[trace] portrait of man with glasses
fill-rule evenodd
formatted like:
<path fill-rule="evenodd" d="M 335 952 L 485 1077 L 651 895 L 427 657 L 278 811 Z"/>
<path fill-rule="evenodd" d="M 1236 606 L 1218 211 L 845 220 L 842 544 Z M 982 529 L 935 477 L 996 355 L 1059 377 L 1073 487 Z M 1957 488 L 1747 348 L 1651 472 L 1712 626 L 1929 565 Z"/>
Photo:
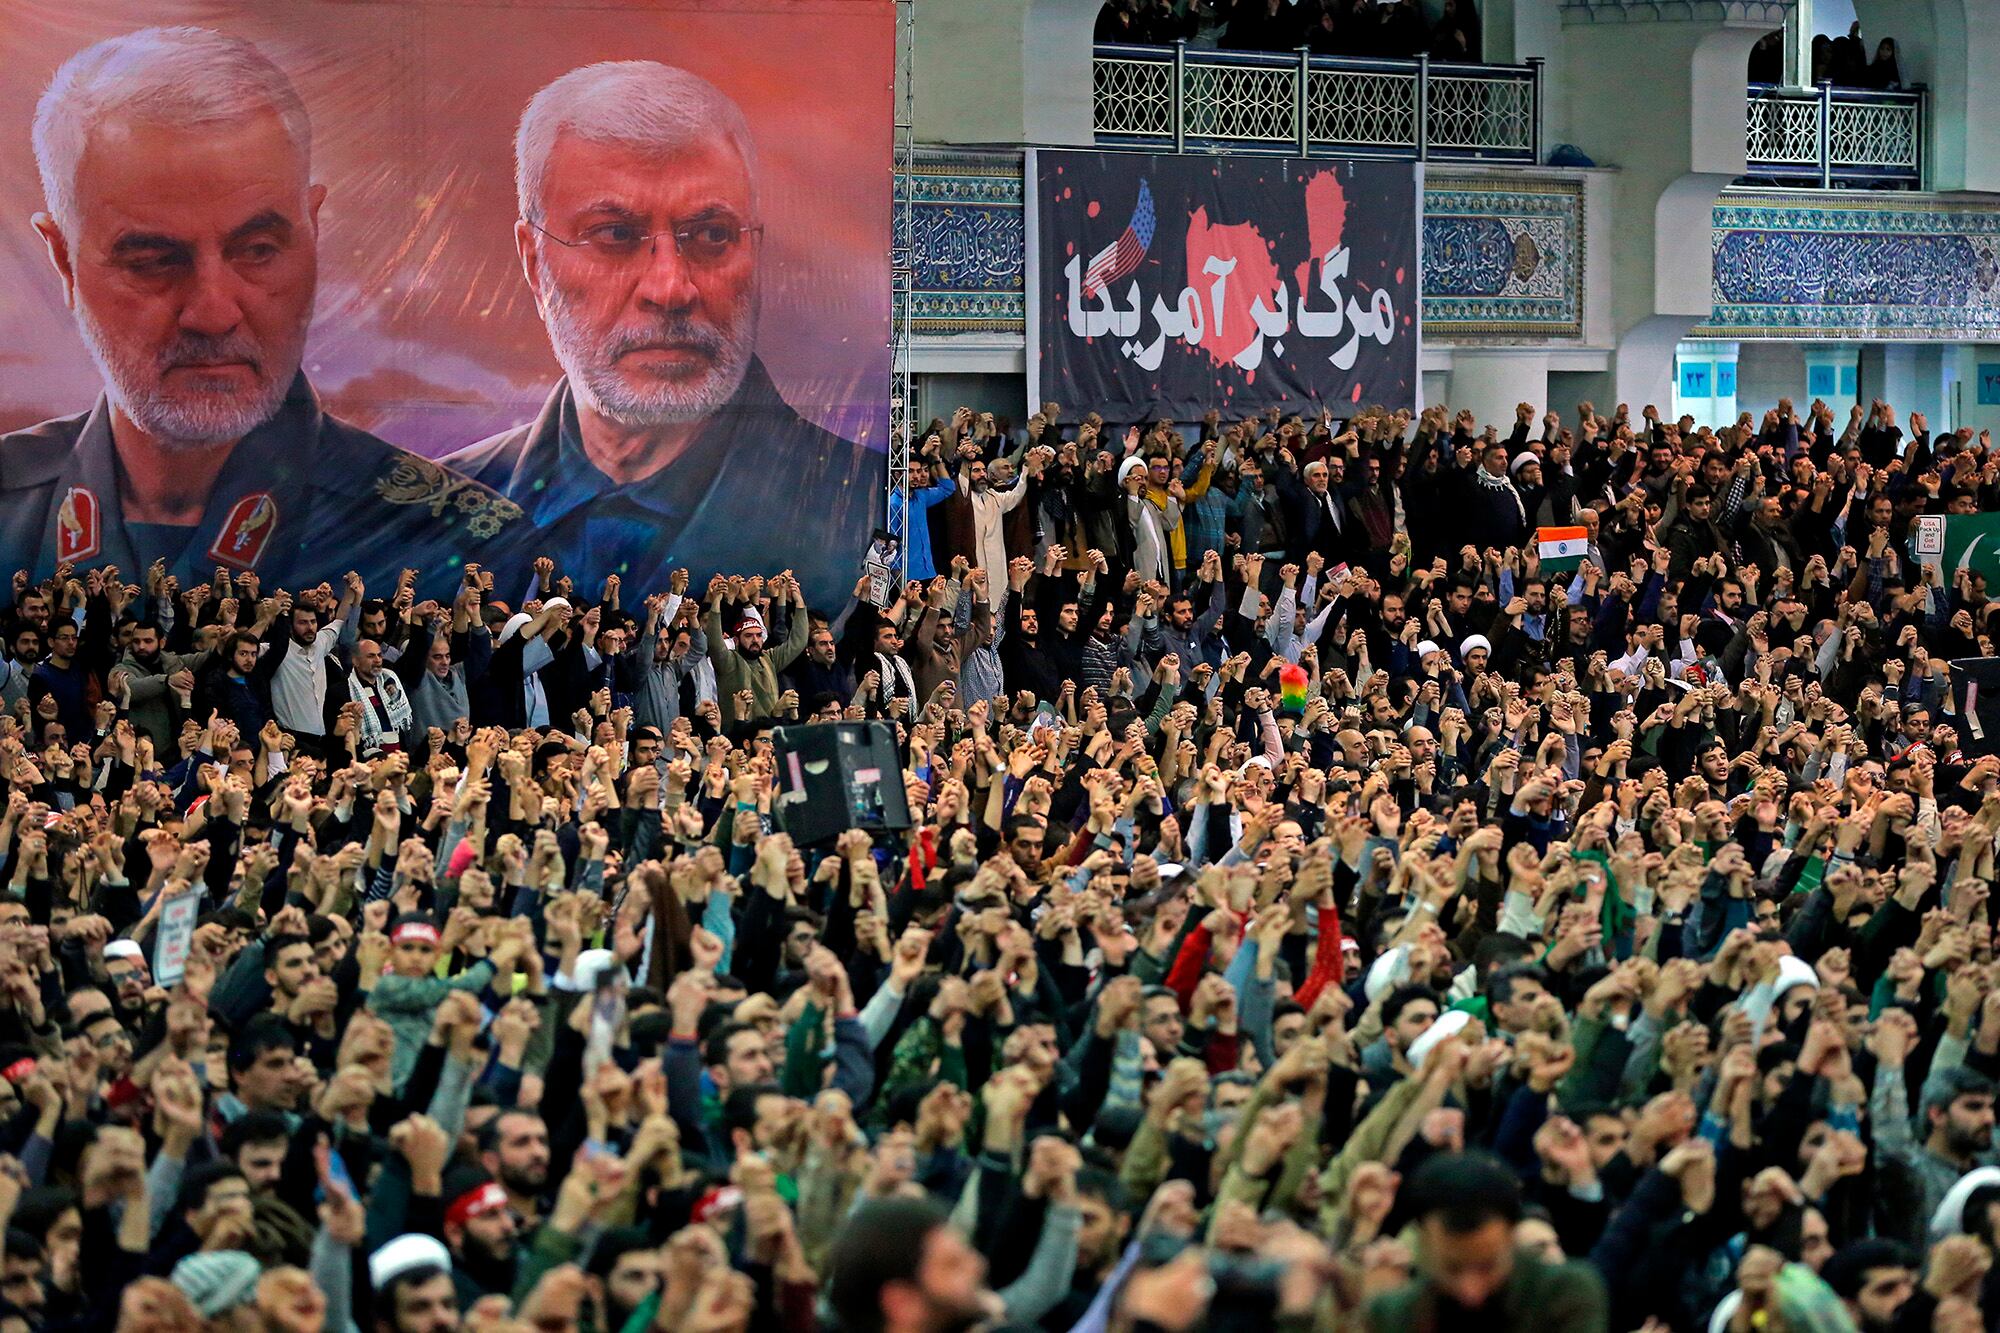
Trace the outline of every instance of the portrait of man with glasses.
<path fill-rule="evenodd" d="M 535 419 L 449 456 L 447 463 L 522 505 L 543 553 L 567 571 L 615 570 L 642 581 L 673 567 L 819 570 L 837 584 L 847 568 L 829 552 L 862 551 L 876 509 L 881 457 L 806 420 L 783 400 L 755 350 L 769 242 L 760 216 L 757 151 L 741 109 L 717 88 L 689 72 L 649 61 L 618 61 L 573 69 L 537 92 L 521 116 L 515 142 L 517 256 L 563 374 Z M 808 595 L 835 598 L 846 588 L 823 587 Z"/>

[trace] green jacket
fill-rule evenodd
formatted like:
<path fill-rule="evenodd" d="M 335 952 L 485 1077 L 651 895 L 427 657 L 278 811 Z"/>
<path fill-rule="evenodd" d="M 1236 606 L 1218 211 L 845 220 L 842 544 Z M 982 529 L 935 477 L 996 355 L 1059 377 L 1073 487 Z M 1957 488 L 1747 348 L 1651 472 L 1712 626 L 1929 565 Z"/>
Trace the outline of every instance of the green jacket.
<path fill-rule="evenodd" d="M 753 694 L 752 716 L 759 719 L 776 716 L 782 687 L 777 676 L 802 654 L 808 641 L 809 625 L 805 606 L 789 606 L 787 633 L 782 643 L 770 643 L 767 633 L 766 649 L 753 658 L 725 644 L 725 630 L 718 610 L 706 609 L 703 620 L 710 660 L 714 670 L 718 697 L 722 702 L 725 719 L 731 716 L 733 694 L 748 688 Z"/>
<path fill-rule="evenodd" d="M 1413 1077 L 1400 1080 L 1386 1091 L 1368 1115 L 1357 1125 L 1340 1152 L 1329 1162 L 1320 1176 L 1322 1233 L 1336 1235 L 1351 1176 L 1366 1162 L 1381 1158 L 1402 1118 L 1423 1091 L 1422 1078 Z"/>
<path fill-rule="evenodd" d="M 949 1082 L 966 1091 L 972 1091 L 962 1045 L 947 1045 L 937 1022 L 926 1013 L 910 1025 L 893 1048 L 891 1069 L 876 1097 L 877 1119 L 885 1123 L 890 1108 L 902 1092 L 937 1081 Z"/>
<path fill-rule="evenodd" d="M 476 995 L 490 985 L 495 969 L 490 962 L 482 960 L 449 981 L 432 976 L 414 978 L 384 973 L 368 996 L 368 1008 L 388 1023 L 396 1037 L 392 1058 L 392 1077 L 396 1093 L 402 1093 L 421 1049 L 429 1039 L 438 1005 L 450 990 L 467 990 Z"/>
<path fill-rule="evenodd" d="M 1551 1267 L 1525 1252 L 1516 1253 L 1514 1272 L 1479 1317 L 1478 1326 L 1487 1333 L 1607 1333 L 1609 1321 L 1608 1299 L 1601 1279 L 1588 1264 L 1574 1261 Z M 1440 1304 L 1440 1294 L 1427 1278 L 1420 1278 L 1374 1298 L 1365 1309 L 1365 1322 L 1369 1333 L 1442 1333 L 1446 1320 L 1460 1312 Z"/>

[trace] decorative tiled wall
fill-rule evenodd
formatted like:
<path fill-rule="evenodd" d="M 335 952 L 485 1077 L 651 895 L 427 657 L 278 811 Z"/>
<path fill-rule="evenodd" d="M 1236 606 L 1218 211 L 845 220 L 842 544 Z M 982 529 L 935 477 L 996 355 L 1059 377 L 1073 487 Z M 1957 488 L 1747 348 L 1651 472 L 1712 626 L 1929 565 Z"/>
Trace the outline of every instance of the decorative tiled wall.
<path fill-rule="evenodd" d="M 1582 324 L 1583 188 L 1579 180 L 1488 172 L 1459 174 L 1431 170 L 1425 190 L 1423 319 L 1426 339 L 1442 344 L 1578 339 Z M 931 148 L 917 150 L 909 188 L 914 251 L 912 331 L 919 338 L 969 333 L 1022 336 L 1025 324 L 1021 156 Z"/>
<path fill-rule="evenodd" d="M 1491 174 L 1459 176 L 1433 170 L 1426 175 L 1422 252 L 1423 326 L 1425 341 L 1444 344 L 1580 338 L 1583 320 L 1583 186 L 1580 180 Z"/>
<path fill-rule="evenodd" d="M 1693 336 L 1734 339 L 2000 341 L 2000 204 L 1932 196 L 1732 190 L 1713 209 L 1714 315 Z M 1426 176 L 1423 252 L 1423 336 L 1436 346 L 1560 342 L 1581 339 L 1585 253 L 1583 182 L 1575 179 L 1498 171 L 1458 174 L 1432 169 Z M 1021 338 L 1025 322 L 1021 155 L 924 148 L 910 180 L 914 257 L 912 331 L 919 338 L 971 333 Z"/>
<path fill-rule="evenodd" d="M 1026 326 L 1023 275 L 1025 240 L 1022 200 L 1022 160 L 1019 154 L 985 154 L 923 148 L 915 153 L 912 176 L 897 187 L 910 189 L 913 260 L 911 320 L 914 337 L 978 332 L 1021 336 Z"/>
<path fill-rule="evenodd" d="M 1696 335 L 1735 339 L 1810 337 L 1834 340 L 1943 340 L 2000 338 L 2000 207 L 1969 200 L 1889 195 L 1729 191 L 1714 208 L 1713 259 L 1714 314 Z"/>

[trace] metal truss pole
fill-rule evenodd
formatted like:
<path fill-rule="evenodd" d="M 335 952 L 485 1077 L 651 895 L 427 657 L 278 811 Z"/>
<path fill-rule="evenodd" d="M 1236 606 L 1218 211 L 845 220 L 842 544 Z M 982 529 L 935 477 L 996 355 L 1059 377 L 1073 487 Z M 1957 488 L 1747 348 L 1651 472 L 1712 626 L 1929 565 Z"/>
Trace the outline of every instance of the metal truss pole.
<path fill-rule="evenodd" d="M 892 301 L 889 460 L 886 505 L 898 532 L 909 533 L 908 479 L 916 412 L 911 365 L 911 309 L 914 278 L 914 89 L 915 0 L 897 0 L 896 15 L 894 169 L 891 264 Z M 909 553 L 907 535 L 900 548 L 902 578 L 907 581 Z"/>

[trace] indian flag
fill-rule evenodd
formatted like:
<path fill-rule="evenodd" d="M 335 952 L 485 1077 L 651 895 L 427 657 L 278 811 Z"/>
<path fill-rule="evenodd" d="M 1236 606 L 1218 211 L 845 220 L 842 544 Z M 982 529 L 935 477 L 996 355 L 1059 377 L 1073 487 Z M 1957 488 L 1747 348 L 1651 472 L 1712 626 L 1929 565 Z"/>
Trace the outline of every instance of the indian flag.
<path fill-rule="evenodd" d="M 1578 569 L 1587 554 L 1588 537 L 1586 528 L 1579 526 L 1547 526 L 1536 529 L 1541 574 L 1546 575 L 1571 573 Z"/>

